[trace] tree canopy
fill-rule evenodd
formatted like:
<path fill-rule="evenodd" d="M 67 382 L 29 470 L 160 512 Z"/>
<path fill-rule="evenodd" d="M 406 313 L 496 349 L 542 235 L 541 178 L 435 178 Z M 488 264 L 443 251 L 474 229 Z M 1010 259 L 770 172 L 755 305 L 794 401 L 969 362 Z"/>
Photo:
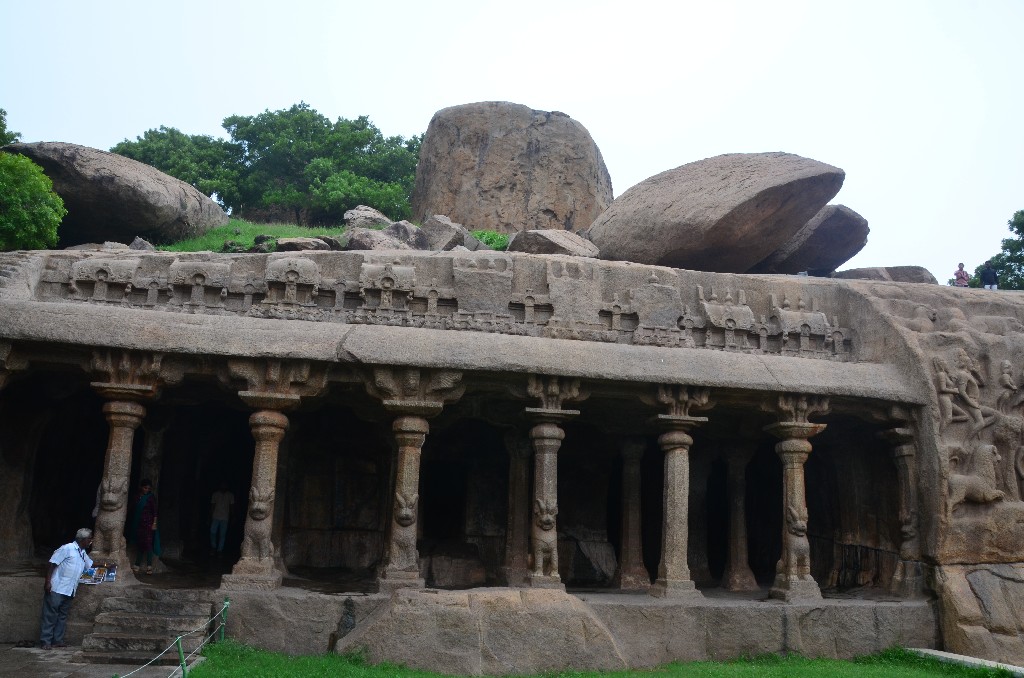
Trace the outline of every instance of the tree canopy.
<path fill-rule="evenodd" d="M 8 131 L 6 118 L 7 114 L 6 110 L 0 108 L 0 147 L 18 141 L 21 135 L 19 133 Z"/>
<path fill-rule="evenodd" d="M 47 249 L 56 245 L 58 226 L 67 212 L 61 198 L 52 189 L 52 182 L 40 167 L 24 156 L 0 151 L 0 251 L 23 249 Z"/>
<path fill-rule="evenodd" d="M 1007 223 L 1009 229 L 1013 236 L 1002 240 L 1001 251 L 989 259 L 999 275 L 999 289 L 1024 290 L 1024 210 L 1018 210 Z M 984 264 L 983 262 L 975 271 L 975 276 L 979 276 Z"/>
<path fill-rule="evenodd" d="M 225 207 L 241 215 L 260 210 L 287 210 L 296 223 L 323 224 L 340 222 L 345 211 L 359 204 L 370 205 L 396 220 L 410 216 L 409 198 L 413 187 L 421 137 L 385 137 L 366 115 L 353 120 L 341 118 L 333 122 L 303 102 L 286 109 L 264 112 L 254 116 L 230 115 L 222 123 L 230 139 L 185 134 L 176 128 L 163 126 L 148 131 L 134 141 L 124 140 L 110 150 L 151 165 L 215 197 Z"/>

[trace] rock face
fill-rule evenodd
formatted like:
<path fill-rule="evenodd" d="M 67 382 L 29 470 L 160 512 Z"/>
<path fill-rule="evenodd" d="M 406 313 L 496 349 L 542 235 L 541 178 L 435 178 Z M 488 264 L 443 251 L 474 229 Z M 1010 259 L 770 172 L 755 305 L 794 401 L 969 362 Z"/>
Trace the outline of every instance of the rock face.
<path fill-rule="evenodd" d="M 588 232 L 589 239 L 600 249 L 602 258 L 717 272 L 746 272 L 793 237 L 841 188 L 845 175 L 841 169 L 817 161 L 786 153 L 727 154 L 691 163 L 649 178 L 628 190 L 594 221 Z"/>
<path fill-rule="evenodd" d="M 587 240 L 574 233 L 564 231 L 544 230 L 520 231 L 513 237 L 508 246 L 508 251 L 523 252 L 534 254 L 560 254 L 574 256 L 596 258 L 599 254 L 598 248 Z"/>
<path fill-rule="evenodd" d="M 345 222 L 348 228 L 352 229 L 359 228 L 369 228 L 375 226 L 389 226 L 392 222 L 387 216 L 374 208 L 363 205 L 360 205 L 353 209 L 346 211 L 343 216 Z"/>
<path fill-rule="evenodd" d="M 869 231 L 867 220 L 844 205 L 827 205 L 799 230 L 789 241 L 752 269 L 751 273 L 769 273 L 794 274 L 805 271 L 813 275 L 827 275 L 857 254 L 866 244 Z"/>
<path fill-rule="evenodd" d="M 351 633 L 339 641 L 336 652 L 364 649 L 370 662 L 388 661 L 424 669 L 445 666 L 445 671 L 455 674 L 492 675 L 551 672 L 570 668 L 598 670 L 624 670 L 627 666 L 611 634 L 590 608 L 575 597 L 558 590 L 528 589 L 484 589 L 465 591 L 434 591 L 400 590 Z M 403 643 L 393 643 L 396 636 L 404 639 Z"/>
<path fill-rule="evenodd" d="M 859 279 L 883 281 L 924 283 L 937 284 L 935 277 L 924 267 L 916 266 L 897 266 L 895 267 L 873 267 L 850 269 L 834 273 L 833 277 L 843 279 Z"/>
<path fill-rule="evenodd" d="M 489 229 L 507 233 L 535 229 L 582 230 L 613 202 L 612 184 L 600 151 L 585 127 L 563 113 L 539 111 L 517 104 L 505 102 L 483 102 L 446 108 L 434 114 L 422 143 L 412 204 L 415 219 L 422 222 L 430 214 L 444 214 L 472 229 Z"/>
<path fill-rule="evenodd" d="M 228 222 L 228 216 L 213 200 L 193 187 L 150 166 L 115 154 L 74 144 L 56 142 L 15 143 L 4 148 L 10 152 L 23 154 L 41 166 L 54 183 L 54 189 L 63 199 L 68 212 L 58 231 L 60 247 L 107 240 L 131 242 L 137 235 L 155 243 L 166 243 L 197 236 Z"/>

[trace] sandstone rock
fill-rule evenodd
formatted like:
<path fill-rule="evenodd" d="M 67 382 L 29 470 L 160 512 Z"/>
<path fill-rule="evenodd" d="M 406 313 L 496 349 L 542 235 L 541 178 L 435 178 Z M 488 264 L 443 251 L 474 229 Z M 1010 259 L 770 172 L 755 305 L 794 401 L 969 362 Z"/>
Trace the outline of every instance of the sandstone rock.
<path fill-rule="evenodd" d="M 350 229 L 346 249 L 349 250 L 405 250 L 412 249 L 409 245 L 405 244 L 386 234 L 381 231 L 362 228 Z"/>
<path fill-rule="evenodd" d="M 137 236 L 129 245 L 129 249 L 135 250 L 148 251 L 155 251 L 156 248 L 149 242 Z"/>
<path fill-rule="evenodd" d="M 529 230 L 520 232 L 513 236 L 508 246 L 507 251 L 523 252 L 534 254 L 558 254 L 574 256 L 595 258 L 599 256 L 598 248 L 594 244 L 574 233 L 566 231 L 548 230 Z"/>
<path fill-rule="evenodd" d="M 393 223 L 381 232 L 392 238 L 407 245 L 412 249 L 425 250 L 431 249 L 429 241 L 426 235 L 420 228 L 408 221 L 404 220 Z"/>
<path fill-rule="evenodd" d="M 129 250 L 130 246 L 121 243 L 110 241 L 106 241 L 102 243 L 85 243 L 69 246 L 64 249 L 71 251 L 116 251 Z"/>
<path fill-rule="evenodd" d="M 794 236 L 841 188 L 845 174 L 841 169 L 823 163 L 787 153 L 727 154 L 690 163 L 650 178 L 627 190 L 588 229 L 588 238 L 599 248 L 602 258 L 717 272 L 746 272 Z"/>
<path fill-rule="evenodd" d="M 448 251 L 460 246 L 472 251 L 480 248 L 481 244 L 463 225 L 452 222 L 446 215 L 431 215 L 420 228 L 426 235 L 430 245 L 429 249 L 436 251 Z"/>
<path fill-rule="evenodd" d="M 322 250 L 329 250 L 330 246 L 325 242 L 319 238 L 303 237 L 292 237 L 290 238 L 279 238 L 277 241 L 277 251 L 299 251 Z"/>
<path fill-rule="evenodd" d="M 434 114 L 423 139 L 412 201 L 414 217 L 421 222 L 430 214 L 443 214 L 474 229 L 491 229 L 506 233 L 537 229 L 579 230 L 588 226 L 613 200 L 611 181 L 599 149 L 585 127 L 563 113 L 538 111 L 510 102 L 482 102 L 446 108 Z"/>
<path fill-rule="evenodd" d="M 317 237 L 327 244 L 331 250 L 340 251 L 345 249 L 345 244 L 343 238 L 322 235 Z"/>
<path fill-rule="evenodd" d="M 375 226 L 389 226 L 392 222 L 388 217 L 374 208 L 362 205 L 360 205 L 353 209 L 346 211 L 343 217 L 346 224 L 349 229 L 362 228 L 367 228 Z"/>
<path fill-rule="evenodd" d="M 895 267 L 874 267 L 851 269 L 835 272 L 832 277 L 843 279 L 860 279 L 882 281 L 923 283 L 937 284 L 935 277 L 925 268 L 918 266 L 897 266 Z"/>
<path fill-rule="evenodd" d="M 54 184 L 54 189 L 63 199 L 68 212 L 58 231 L 60 247 L 106 239 L 121 239 L 128 241 L 137 235 L 158 243 L 171 242 L 200 235 L 228 222 L 228 217 L 216 202 L 193 187 L 150 166 L 112 153 L 74 144 L 54 142 L 15 143 L 4 148 L 8 151 L 25 155 L 41 166 Z"/>
<path fill-rule="evenodd" d="M 813 275 L 826 276 L 858 253 L 866 244 L 869 231 L 867 220 L 846 206 L 840 205 L 827 205 L 798 231 L 789 241 L 752 269 L 751 273 L 768 273 L 795 274 L 806 270 Z"/>

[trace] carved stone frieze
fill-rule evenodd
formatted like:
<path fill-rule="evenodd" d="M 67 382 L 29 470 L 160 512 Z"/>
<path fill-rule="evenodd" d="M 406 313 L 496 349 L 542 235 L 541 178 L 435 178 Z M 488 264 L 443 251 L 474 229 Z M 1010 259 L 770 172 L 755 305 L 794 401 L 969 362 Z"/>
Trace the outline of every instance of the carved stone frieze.
<path fill-rule="evenodd" d="M 278 253 L 267 255 L 156 254 L 84 257 L 72 263 L 62 278 L 58 270 L 48 270 L 38 298 L 50 301 L 114 304 L 137 309 L 207 315 L 239 315 L 265 319 L 378 325 L 492 333 L 673 348 L 707 349 L 843 361 L 850 360 L 850 333 L 817 309 L 817 298 L 799 296 L 791 303 L 789 294 L 762 294 L 755 300 L 748 290 L 697 286 L 683 289 L 676 271 L 650 268 L 638 282 L 636 275 L 611 277 L 603 263 L 560 257 L 537 259 L 504 253 L 477 251 L 424 259 L 407 255 L 348 253 L 319 257 L 314 253 Z"/>

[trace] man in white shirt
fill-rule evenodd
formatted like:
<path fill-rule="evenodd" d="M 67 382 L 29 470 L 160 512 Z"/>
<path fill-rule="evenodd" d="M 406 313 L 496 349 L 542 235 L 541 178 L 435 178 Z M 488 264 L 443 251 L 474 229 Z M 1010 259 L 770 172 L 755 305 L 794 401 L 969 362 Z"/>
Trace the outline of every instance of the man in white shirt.
<path fill-rule="evenodd" d="M 93 542 L 91 530 L 84 528 L 77 531 L 74 541 L 64 545 L 57 549 L 50 558 L 44 585 L 40 641 L 42 649 L 48 650 L 54 647 L 66 647 L 64 640 L 67 616 L 82 573 L 93 565 L 93 561 L 86 552 Z"/>

